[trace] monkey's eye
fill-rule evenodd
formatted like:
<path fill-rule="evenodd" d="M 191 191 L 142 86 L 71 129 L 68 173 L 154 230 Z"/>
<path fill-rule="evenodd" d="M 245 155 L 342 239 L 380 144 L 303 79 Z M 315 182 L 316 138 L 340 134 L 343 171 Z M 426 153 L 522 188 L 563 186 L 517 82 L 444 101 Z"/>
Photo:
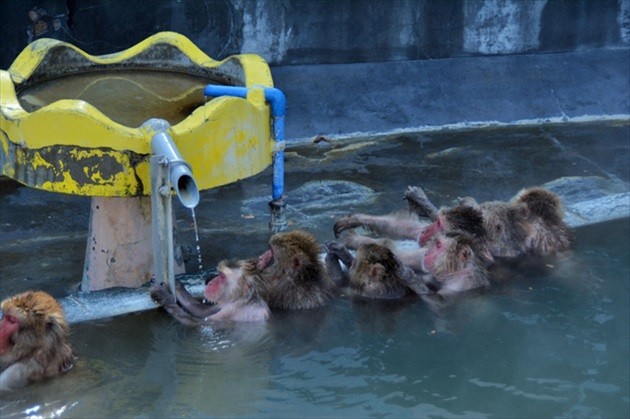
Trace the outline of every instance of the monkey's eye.
<path fill-rule="evenodd" d="M 443 245 L 442 241 L 439 241 L 439 239 L 436 243 L 436 245 L 435 245 L 437 249 L 441 249 L 443 246 Z"/>
<path fill-rule="evenodd" d="M 9 315 L 5 315 L 4 318 L 8 323 L 13 324 L 18 323 L 18 319 L 16 317 Z"/>
<path fill-rule="evenodd" d="M 443 223 L 441 218 L 439 217 L 438 217 L 436 222 L 437 226 L 439 229 L 443 229 Z"/>

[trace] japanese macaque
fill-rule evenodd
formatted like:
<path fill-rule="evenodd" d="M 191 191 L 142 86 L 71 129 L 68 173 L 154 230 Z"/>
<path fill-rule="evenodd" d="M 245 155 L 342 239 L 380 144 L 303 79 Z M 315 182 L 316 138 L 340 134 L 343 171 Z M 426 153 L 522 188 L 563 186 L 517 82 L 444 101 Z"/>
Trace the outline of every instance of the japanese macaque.
<path fill-rule="evenodd" d="M 342 244 L 334 242 L 326 244 L 326 265 L 333 279 L 337 286 L 347 291 L 350 295 L 378 299 L 398 299 L 410 295 L 430 292 L 421 282 L 412 280 L 416 274 L 402 263 L 388 247 L 377 243 L 369 243 L 359 246 L 356 252 L 356 257 Z M 341 267 L 340 262 L 345 265 L 346 271 Z"/>
<path fill-rule="evenodd" d="M 479 256 L 479 241 L 468 232 L 458 231 L 453 232 L 441 233 L 436 234 L 426 246 L 422 261 L 423 268 L 429 275 L 425 277 L 425 285 L 439 295 L 448 295 L 486 287 L 490 285 L 489 277 L 484 259 Z"/>
<path fill-rule="evenodd" d="M 319 258 L 319 247 L 314 235 L 302 230 L 274 234 L 269 241 L 269 249 L 258 258 L 258 267 L 261 272 L 262 281 L 260 291 L 263 298 L 271 308 L 291 310 L 316 308 L 327 304 L 332 297 L 335 286 Z"/>
<path fill-rule="evenodd" d="M 555 194 L 542 188 L 530 188 L 521 190 L 510 202 L 492 201 L 479 204 L 472 198 L 467 197 L 460 200 L 460 205 L 452 208 L 474 208 L 481 211 L 486 238 L 485 242 L 490 253 L 496 257 L 515 257 L 527 254 L 532 255 L 546 255 L 569 249 L 573 242 L 572 234 L 569 228 L 563 221 L 563 208 L 560 198 Z M 422 231 L 420 235 L 421 246 L 436 233 L 450 231 L 450 225 L 443 223 L 438 215 L 436 221 Z M 465 231 L 471 231 L 465 228 L 461 229 Z"/>
<path fill-rule="evenodd" d="M 512 258 L 523 255 L 546 255 L 569 249 L 573 242 L 571 231 L 563 220 L 563 207 L 560 199 L 556 194 L 539 187 L 523 189 L 510 202 L 492 201 L 479 204 L 471 197 L 461 199 L 459 205 L 437 209 L 430 201 L 420 187 L 409 187 L 404 193 L 409 205 L 419 216 L 431 218 L 433 222 L 427 225 L 418 218 L 410 216 L 403 219 L 396 215 L 376 216 L 357 214 L 340 219 L 334 226 L 334 234 L 338 237 L 342 231 L 360 226 L 369 228 L 377 233 L 400 239 L 416 238 L 421 246 L 425 246 L 436 234 L 454 231 L 463 231 L 471 234 L 478 244 L 478 255 L 489 265 L 493 263 L 495 257 L 507 257 Z"/>
<path fill-rule="evenodd" d="M 435 234 L 447 231 L 463 231 L 468 233 L 477 241 L 478 255 L 488 265 L 493 263 L 494 259 L 489 247 L 487 235 L 481 210 L 470 206 L 461 205 L 450 208 L 442 208 L 431 213 L 435 221 L 429 224 L 411 216 L 406 216 L 400 212 L 383 216 L 374 216 L 363 214 L 355 214 L 338 220 L 334 227 L 335 236 L 339 237 L 344 230 L 361 226 L 383 235 L 396 239 L 415 239 L 421 247 L 425 247 Z M 416 270 L 422 268 L 421 260 L 425 252 L 420 248 L 406 250 L 394 249 L 395 254 L 404 264 Z M 393 249 L 390 241 L 381 239 L 374 239 L 351 232 L 347 232 L 342 239 L 345 245 L 352 249 L 357 249 L 361 244 L 372 243 L 380 243 Z"/>
<path fill-rule="evenodd" d="M 7 391 L 22 387 L 30 383 L 52 377 L 69 370 L 74 364 L 75 358 L 69 339 L 70 330 L 62 308 L 53 297 L 43 291 L 28 291 L 6 299 L 1 303 L 2 317 L 0 324 L 0 360 L 3 370 L 0 376 L 0 391 Z"/>
<path fill-rule="evenodd" d="M 164 283 L 152 288 L 151 297 L 176 319 L 182 323 L 189 325 L 195 325 L 220 321 L 251 322 L 263 321 L 269 318 L 269 308 L 258 292 L 258 288 L 260 280 L 260 272 L 257 267 L 255 260 L 239 260 L 235 261 L 223 261 L 218 266 L 218 275 L 208 281 L 204 290 L 204 296 L 211 304 L 204 303 L 191 296 L 181 283 L 176 284 L 177 303 Z"/>

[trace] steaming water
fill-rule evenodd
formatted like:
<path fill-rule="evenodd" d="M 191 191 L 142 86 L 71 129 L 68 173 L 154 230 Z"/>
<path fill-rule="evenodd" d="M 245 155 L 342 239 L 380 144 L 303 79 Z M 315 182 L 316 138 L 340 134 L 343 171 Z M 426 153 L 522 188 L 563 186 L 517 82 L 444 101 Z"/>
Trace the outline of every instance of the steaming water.
<path fill-rule="evenodd" d="M 576 229 L 576 249 L 549 262 L 552 267 L 513 269 L 507 281 L 482 294 L 468 295 L 447 304 L 421 300 L 385 305 L 338 298 L 321 310 L 292 313 L 274 312 L 268 324 L 196 328 L 181 326 L 159 310 L 72 326 L 72 339 L 80 360 L 70 373 L 12 395 L 2 395 L 0 417 L 214 417 L 237 416 L 288 417 L 629 417 L 630 223 L 629 218 Z M 363 143 L 361 147 L 320 149 L 308 144 L 287 150 L 287 198 L 293 210 L 287 215 L 292 227 L 308 228 L 322 241 L 332 239 L 331 227 L 335 217 L 354 211 L 385 212 L 402 205 L 401 193 L 408 184 L 421 184 L 429 194 L 441 193 L 435 204 L 447 203 L 449 198 L 469 194 L 483 199 L 508 198 L 524 186 L 540 184 L 565 176 L 595 176 L 602 181 L 613 178 L 627 190 L 630 128 L 627 123 L 614 125 L 548 127 L 433 134 Z M 4 189 L 0 199 L 2 260 L 0 290 L 5 295 L 30 287 L 58 287 L 81 278 L 85 236 L 73 237 L 87 227 L 87 215 L 76 207 L 90 205 L 78 198 L 17 187 Z M 224 258 L 256 256 L 264 250 L 268 236 L 269 172 L 203 194 L 194 218 L 206 265 Z M 179 209 L 180 228 L 188 224 L 188 209 Z M 188 269 L 195 271 L 198 255 L 189 255 Z"/>
<path fill-rule="evenodd" d="M 58 412 L 67 417 L 265 416 L 270 417 L 338 416 L 541 417 L 627 417 L 629 402 L 628 300 L 630 267 L 628 262 L 630 223 L 626 220 L 578 229 L 576 251 L 555 261 L 555 268 L 546 273 L 519 271 L 511 281 L 486 294 L 467 297 L 443 306 L 432 306 L 420 299 L 404 305 L 382 305 L 337 299 L 325 309 L 300 313 L 275 313 L 268 325 L 242 325 L 238 327 L 190 328 L 179 325 L 158 311 L 73 327 L 73 339 L 80 357 L 78 365 L 68 374 L 53 381 L 33 386 L 16 397 L 4 397 L 0 413 L 4 419 L 28 414 L 50 416 Z"/>

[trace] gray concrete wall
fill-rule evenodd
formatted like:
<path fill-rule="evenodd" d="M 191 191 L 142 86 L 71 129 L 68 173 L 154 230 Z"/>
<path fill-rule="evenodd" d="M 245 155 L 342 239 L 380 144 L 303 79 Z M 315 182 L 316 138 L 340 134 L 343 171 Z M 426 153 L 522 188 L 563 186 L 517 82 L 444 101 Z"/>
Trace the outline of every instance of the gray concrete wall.
<path fill-rule="evenodd" d="M 28 42 L 27 31 L 35 28 L 27 13 L 35 6 L 48 12 L 48 31 L 33 36 L 55 37 L 71 42 L 90 53 L 98 55 L 122 50 L 159 31 L 172 30 L 186 35 L 211 57 L 220 59 L 232 54 L 244 52 L 262 55 L 271 65 L 282 65 L 417 60 L 478 55 L 494 55 L 539 52 L 565 52 L 595 48 L 630 46 L 630 0 L 334 0 L 0 0 L 0 68 L 7 68 Z M 56 17 L 60 25 L 56 31 L 51 22 Z"/>

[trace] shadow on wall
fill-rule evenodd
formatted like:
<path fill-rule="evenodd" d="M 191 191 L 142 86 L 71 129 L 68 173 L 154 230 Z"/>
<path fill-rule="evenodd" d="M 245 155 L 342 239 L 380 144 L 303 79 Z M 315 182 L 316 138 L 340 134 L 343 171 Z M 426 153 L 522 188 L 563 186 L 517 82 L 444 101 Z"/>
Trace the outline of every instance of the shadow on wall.
<path fill-rule="evenodd" d="M 27 43 L 43 36 L 70 42 L 91 54 L 98 55 L 121 51 L 160 31 L 176 31 L 186 36 L 215 60 L 237 53 L 256 53 L 273 65 L 364 62 L 427 59 L 475 55 L 573 51 L 577 49 L 630 45 L 630 0 L 538 0 L 524 2 L 520 0 L 468 0 L 464 1 L 400 0 L 379 1 L 371 0 L 247 0 L 177 0 L 125 1 L 121 8 L 122 0 L 1 0 L 0 5 L 0 36 L 3 52 L 0 58 L 0 67 L 6 70 Z"/>

